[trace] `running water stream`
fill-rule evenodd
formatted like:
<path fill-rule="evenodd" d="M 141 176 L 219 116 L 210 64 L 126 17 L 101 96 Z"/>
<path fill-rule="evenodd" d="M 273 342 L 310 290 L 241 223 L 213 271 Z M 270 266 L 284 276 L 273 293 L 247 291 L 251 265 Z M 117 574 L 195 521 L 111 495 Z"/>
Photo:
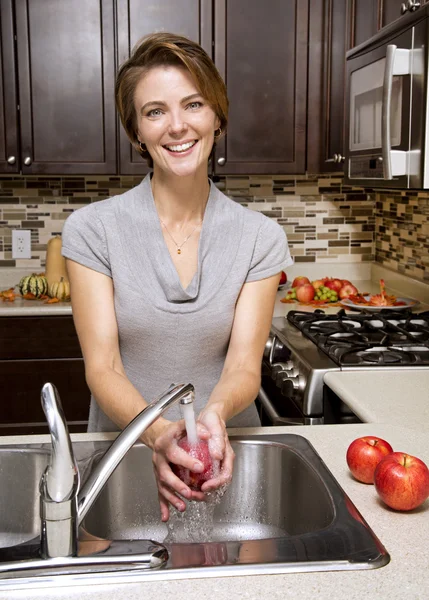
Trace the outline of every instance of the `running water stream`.
<path fill-rule="evenodd" d="M 196 446 L 198 442 L 197 430 L 195 417 L 194 406 L 193 402 L 181 404 L 182 412 L 184 418 L 188 441 L 192 446 Z"/>
<path fill-rule="evenodd" d="M 213 518 L 215 506 L 220 503 L 221 499 L 227 488 L 227 484 L 215 490 L 206 494 L 206 500 L 201 502 L 193 501 L 188 501 L 183 498 L 186 504 L 186 509 L 184 513 L 177 511 L 172 505 L 170 511 L 170 518 L 167 523 L 168 533 L 164 541 L 168 543 L 175 543 L 206 542 L 211 541 L 211 536 L 213 529 Z M 198 442 L 198 436 L 193 401 L 181 403 L 181 407 L 186 429 L 187 437 L 191 446 L 197 446 Z"/>

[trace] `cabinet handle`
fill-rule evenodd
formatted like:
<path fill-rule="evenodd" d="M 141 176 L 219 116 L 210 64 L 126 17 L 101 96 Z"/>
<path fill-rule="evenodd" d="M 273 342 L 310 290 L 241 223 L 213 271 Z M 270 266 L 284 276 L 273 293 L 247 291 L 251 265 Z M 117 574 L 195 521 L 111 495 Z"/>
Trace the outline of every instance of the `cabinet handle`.
<path fill-rule="evenodd" d="M 330 159 L 328 159 L 324 162 L 331 163 L 331 162 L 338 163 L 342 163 L 345 161 L 345 157 L 340 154 L 334 154 L 332 158 Z"/>
<path fill-rule="evenodd" d="M 16 160 L 16 157 L 14 156 L 9 156 L 7 159 L 8 164 L 12 165 L 15 164 Z"/>
<path fill-rule="evenodd" d="M 227 160 L 223 157 L 220 157 L 217 161 L 218 165 L 222 166 L 225 165 L 226 161 Z"/>
<path fill-rule="evenodd" d="M 28 166 L 32 164 L 32 160 L 30 156 L 28 156 L 24 158 L 24 163 L 27 167 Z"/>
<path fill-rule="evenodd" d="M 407 0 L 407 2 L 402 3 L 401 8 L 401 15 L 405 14 L 408 11 L 413 12 L 417 10 L 421 5 L 421 2 L 418 0 Z"/>

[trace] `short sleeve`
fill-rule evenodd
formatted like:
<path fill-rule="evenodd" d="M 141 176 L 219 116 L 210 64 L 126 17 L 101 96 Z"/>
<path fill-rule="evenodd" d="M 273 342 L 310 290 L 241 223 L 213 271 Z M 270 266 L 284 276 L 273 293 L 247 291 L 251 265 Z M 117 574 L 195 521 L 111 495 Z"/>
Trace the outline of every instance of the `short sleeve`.
<path fill-rule="evenodd" d="M 246 280 L 248 282 L 264 279 L 276 274 L 293 264 L 293 260 L 290 254 L 286 235 L 282 227 L 268 217 L 265 217 L 259 229 L 249 271 Z"/>
<path fill-rule="evenodd" d="M 71 214 L 65 222 L 62 234 L 62 255 L 82 265 L 111 277 L 112 277 L 110 262 L 108 253 L 104 228 L 97 212 L 95 204 L 77 210 Z"/>

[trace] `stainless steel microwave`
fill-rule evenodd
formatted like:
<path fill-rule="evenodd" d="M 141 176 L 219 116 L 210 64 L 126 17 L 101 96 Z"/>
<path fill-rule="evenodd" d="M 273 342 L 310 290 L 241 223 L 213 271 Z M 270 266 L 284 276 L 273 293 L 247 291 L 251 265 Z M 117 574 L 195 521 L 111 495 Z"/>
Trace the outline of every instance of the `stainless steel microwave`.
<path fill-rule="evenodd" d="M 412 188 L 429 189 L 429 144 L 428 87 L 429 3 L 412 14 L 405 15 L 390 25 L 384 28 L 375 36 L 363 44 L 349 51 L 346 56 L 345 154 L 344 159 L 345 183 L 368 187 Z"/>

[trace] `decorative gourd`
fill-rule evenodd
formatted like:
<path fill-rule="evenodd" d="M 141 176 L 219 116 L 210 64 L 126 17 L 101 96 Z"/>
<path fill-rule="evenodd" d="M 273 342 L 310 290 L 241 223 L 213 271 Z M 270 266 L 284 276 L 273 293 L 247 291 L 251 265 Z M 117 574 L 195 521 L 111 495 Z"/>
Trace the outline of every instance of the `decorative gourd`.
<path fill-rule="evenodd" d="M 66 280 L 68 279 L 65 258 L 61 255 L 62 241 L 60 236 L 55 236 L 48 241 L 46 255 L 46 265 L 45 272 L 48 283 L 49 286 L 55 282 L 59 282 L 62 276 Z"/>
<path fill-rule="evenodd" d="M 56 298 L 61 301 L 70 299 L 70 285 L 68 281 L 61 277 L 60 281 L 53 282 L 49 287 L 49 297 Z"/>
<path fill-rule="evenodd" d="M 48 290 L 48 283 L 46 278 L 44 274 L 33 273 L 31 275 L 22 277 L 18 285 L 19 290 L 21 295 L 24 296 L 27 294 L 32 294 L 35 298 L 39 298 L 47 294 Z"/>

